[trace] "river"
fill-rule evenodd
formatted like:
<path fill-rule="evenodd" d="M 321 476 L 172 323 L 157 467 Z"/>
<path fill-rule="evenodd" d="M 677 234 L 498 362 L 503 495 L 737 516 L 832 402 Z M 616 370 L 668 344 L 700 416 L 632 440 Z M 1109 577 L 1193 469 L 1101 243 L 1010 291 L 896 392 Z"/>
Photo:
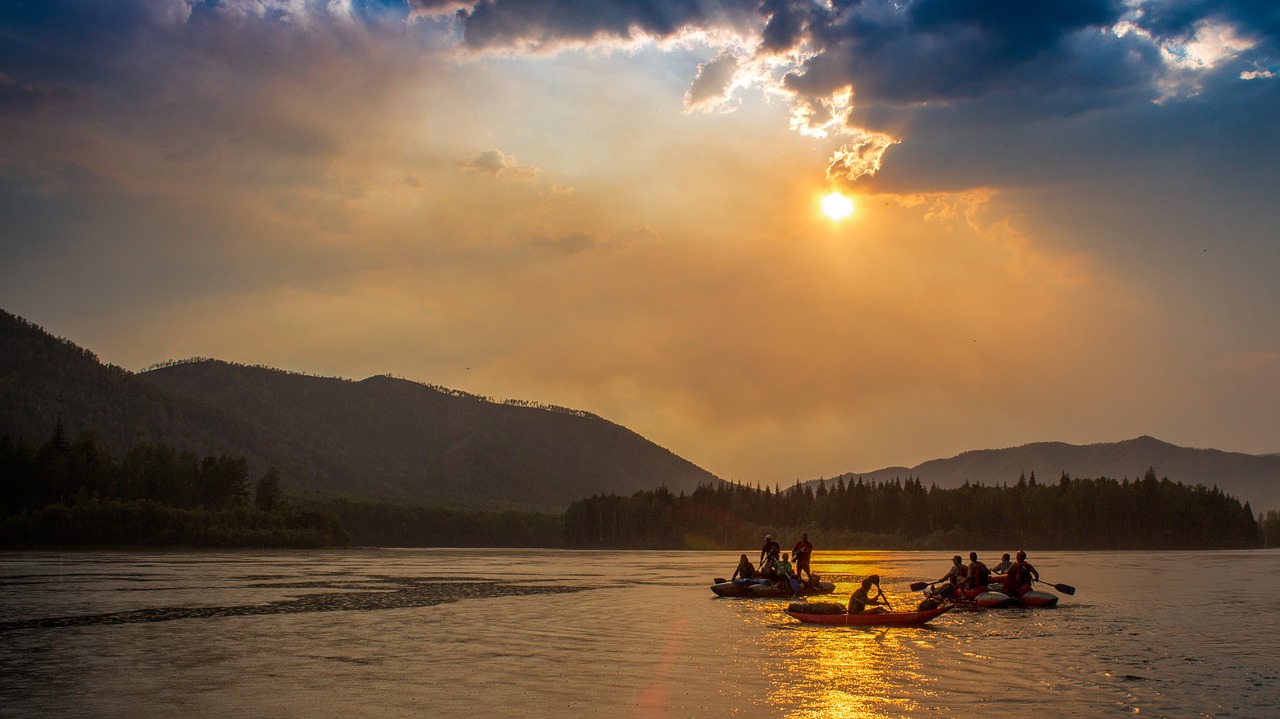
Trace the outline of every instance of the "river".
<path fill-rule="evenodd" d="M 1121 553 L 1031 553 L 1045 581 L 1078 587 L 1054 609 L 950 612 L 924 628 L 874 629 L 799 625 L 782 613 L 787 601 L 714 598 L 709 580 L 732 572 L 738 552 L 671 552 L 373 549 L 328 551 L 113 551 L 0 553 L 0 715 L 7 717 L 527 717 L 732 717 L 852 719 L 979 716 L 984 717 L 1280 717 L 1280 551 Z M 813 569 L 838 584 L 834 599 L 843 602 L 861 577 L 876 571 L 896 609 L 917 603 L 907 584 L 943 575 L 949 556 L 922 552 L 824 552 L 818 547 Z M 979 552 L 993 565 L 999 552 Z"/>

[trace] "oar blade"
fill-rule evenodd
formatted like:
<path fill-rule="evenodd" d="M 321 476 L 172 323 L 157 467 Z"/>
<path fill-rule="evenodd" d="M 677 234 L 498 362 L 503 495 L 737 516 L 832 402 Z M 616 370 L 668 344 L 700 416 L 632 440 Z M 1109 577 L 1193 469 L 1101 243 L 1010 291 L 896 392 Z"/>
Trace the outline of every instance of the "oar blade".
<path fill-rule="evenodd" d="M 915 582 L 909 585 L 912 592 L 917 592 L 922 591 L 929 586 L 930 586 L 928 582 Z"/>
<path fill-rule="evenodd" d="M 1069 595 L 1076 595 L 1076 588 L 1070 585 L 1062 584 L 1053 584 L 1054 588 L 1063 593 Z"/>

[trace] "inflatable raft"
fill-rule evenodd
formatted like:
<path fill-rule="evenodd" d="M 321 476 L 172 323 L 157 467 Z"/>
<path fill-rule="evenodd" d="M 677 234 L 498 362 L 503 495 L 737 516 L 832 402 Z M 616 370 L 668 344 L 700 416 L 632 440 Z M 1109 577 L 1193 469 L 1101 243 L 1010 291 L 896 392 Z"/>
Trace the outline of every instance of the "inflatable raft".
<path fill-rule="evenodd" d="M 1051 593 L 1037 590 L 1028 591 L 1019 597 L 1011 596 L 995 589 L 999 585 L 992 585 L 988 590 L 971 597 L 961 597 L 959 592 L 949 597 L 944 597 L 939 593 L 926 591 L 925 596 L 961 609 L 986 609 L 1023 607 L 1028 608 L 1049 608 L 1058 605 L 1059 597 Z"/>
<path fill-rule="evenodd" d="M 791 587 L 785 584 L 780 588 L 777 584 L 762 580 L 751 579 L 747 580 L 740 579 L 736 580 L 720 580 L 712 584 L 710 588 L 717 596 L 726 597 L 767 598 L 786 598 L 794 596 L 811 596 L 834 593 L 835 586 L 833 582 L 819 581 L 812 585 L 801 584 L 799 591 L 793 591 Z"/>
<path fill-rule="evenodd" d="M 789 610 L 785 612 L 802 623 L 835 626 L 888 626 L 893 627 L 920 626 L 949 611 L 952 607 L 948 605 L 929 610 L 909 612 L 886 612 L 878 613 L 868 612 L 852 614 L 845 613 L 831 614 L 812 614 Z"/>

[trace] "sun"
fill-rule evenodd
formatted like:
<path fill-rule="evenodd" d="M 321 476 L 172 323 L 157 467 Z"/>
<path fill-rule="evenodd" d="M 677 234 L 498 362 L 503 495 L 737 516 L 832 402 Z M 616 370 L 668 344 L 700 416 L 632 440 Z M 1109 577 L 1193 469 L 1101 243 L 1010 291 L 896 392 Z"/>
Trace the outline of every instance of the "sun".
<path fill-rule="evenodd" d="M 822 212 L 829 218 L 834 221 L 840 221 L 850 216 L 854 211 L 854 205 L 851 199 L 837 192 L 832 192 L 822 198 L 821 202 Z"/>

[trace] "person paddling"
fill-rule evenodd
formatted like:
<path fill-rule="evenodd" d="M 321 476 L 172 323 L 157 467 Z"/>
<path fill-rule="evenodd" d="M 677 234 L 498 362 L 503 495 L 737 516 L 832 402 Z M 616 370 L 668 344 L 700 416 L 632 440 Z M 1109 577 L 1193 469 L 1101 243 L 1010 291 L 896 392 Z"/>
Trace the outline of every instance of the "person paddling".
<path fill-rule="evenodd" d="M 869 613 L 883 613 L 888 604 L 879 585 L 880 577 L 874 573 L 863 580 L 860 588 L 854 591 L 849 600 L 848 607 L 848 613 L 852 614 Z M 873 585 L 878 593 L 875 597 L 870 597 L 869 593 Z"/>
<path fill-rule="evenodd" d="M 745 553 L 740 555 L 740 559 L 739 564 L 734 573 L 732 579 L 753 579 L 757 576 L 755 566 L 749 560 Z"/>
<path fill-rule="evenodd" d="M 1039 580 L 1039 572 L 1026 559 L 1026 553 L 1020 550 L 1016 554 L 1016 560 L 1007 572 L 1003 586 L 1004 593 L 1012 597 L 1020 597 L 1032 589 L 1032 580 Z"/>
<path fill-rule="evenodd" d="M 967 575 L 967 571 L 959 554 L 952 557 L 953 565 L 946 574 L 934 583 L 948 582 L 950 584 L 938 592 L 939 596 L 947 597 L 953 594 L 963 583 Z"/>

